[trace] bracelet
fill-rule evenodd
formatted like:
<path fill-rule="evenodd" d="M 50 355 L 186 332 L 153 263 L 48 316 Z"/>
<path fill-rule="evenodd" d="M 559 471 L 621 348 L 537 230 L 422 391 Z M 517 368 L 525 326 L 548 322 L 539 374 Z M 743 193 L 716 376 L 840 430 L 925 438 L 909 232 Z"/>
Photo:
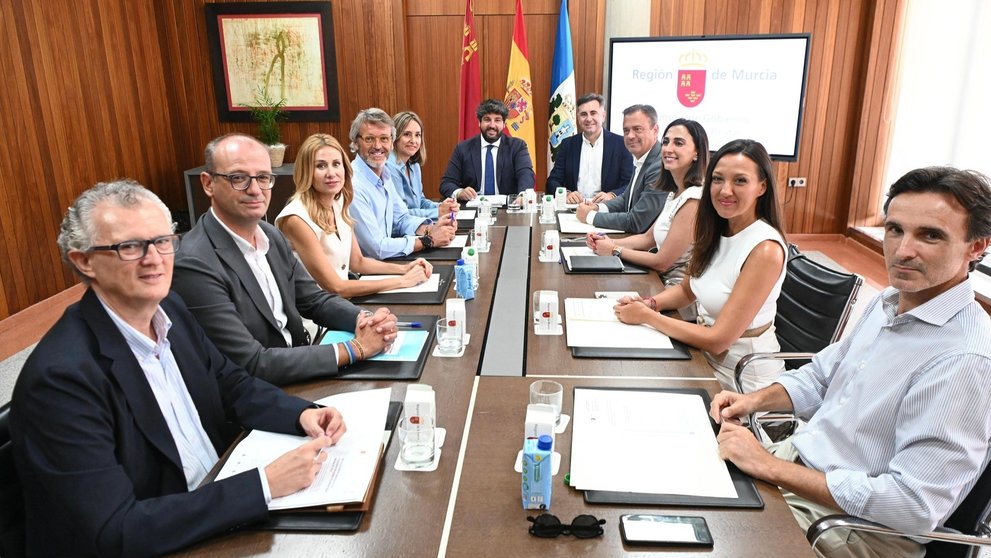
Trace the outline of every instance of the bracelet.
<path fill-rule="evenodd" d="M 354 348 L 358 351 L 359 360 L 365 360 L 365 355 L 363 347 L 359 341 L 355 338 L 349 342 L 354 344 Z"/>
<path fill-rule="evenodd" d="M 355 356 L 351 348 L 349 343 L 345 342 L 341 344 L 343 345 L 349 357 L 349 361 L 347 365 L 349 366 L 355 362 Z"/>

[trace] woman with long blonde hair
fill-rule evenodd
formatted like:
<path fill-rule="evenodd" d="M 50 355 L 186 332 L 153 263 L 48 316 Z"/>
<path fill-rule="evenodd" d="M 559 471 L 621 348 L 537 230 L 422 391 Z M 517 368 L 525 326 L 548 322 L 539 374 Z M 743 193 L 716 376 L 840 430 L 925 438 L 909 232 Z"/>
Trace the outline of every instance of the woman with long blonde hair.
<path fill-rule="evenodd" d="M 290 241 L 297 256 L 319 285 L 326 290 L 347 298 L 417 285 L 425 281 L 432 272 L 432 264 L 421 258 L 405 264 L 388 263 L 362 256 L 353 232 L 354 221 L 348 210 L 354 195 L 352 184 L 353 170 L 341 144 L 332 135 L 319 133 L 307 138 L 301 146 L 295 162 L 294 181 L 297 189 L 276 219 L 276 225 Z M 362 281 L 349 278 L 349 272 L 374 275 L 400 275 L 397 277 Z"/>

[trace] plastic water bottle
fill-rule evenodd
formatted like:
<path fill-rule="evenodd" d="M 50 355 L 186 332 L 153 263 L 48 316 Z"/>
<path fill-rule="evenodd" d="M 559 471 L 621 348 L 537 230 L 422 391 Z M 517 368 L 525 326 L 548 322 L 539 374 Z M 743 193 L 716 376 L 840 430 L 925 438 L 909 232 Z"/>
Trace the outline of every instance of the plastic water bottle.
<path fill-rule="evenodd" d="M 471 266 L 474 290 L 479 289 L 479 259 L 478 254 L 475 248 L 471 246 L 466 246 L 462 252 L 462 258 L 467 265 Z"/>
<path fill-rule="evenodd" d="M 524 509 L 548 509 L 551 505 L 552 475 L 552 438 L 547 435 L 542 435 L 537 439 L 529 438 L 524 441 L 524 448 L 522 460 L 522 501 Z"/>
<path fill-rule="evenodd" d="M 474 292 L 472 274 L 470 267 L 466 265 L 464 259 L 458 259 L 455 266 L 455 284 L 457 296 L 466 300 L 470 300 L 475 297 Z"/>

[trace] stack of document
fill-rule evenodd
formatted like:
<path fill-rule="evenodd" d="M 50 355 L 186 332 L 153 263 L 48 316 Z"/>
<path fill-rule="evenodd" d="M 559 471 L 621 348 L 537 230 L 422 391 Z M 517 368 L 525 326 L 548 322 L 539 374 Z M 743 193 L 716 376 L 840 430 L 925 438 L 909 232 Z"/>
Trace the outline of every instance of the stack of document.
<path fill-rule="evenodd" d="M 439 291 L 440 283 L 439 284 L 440 274 L 434 273 L 424 283 L 410 287 L 398 288 L 383 291 L 379 294 L 414 293 L 435 292 Z M 373 281 L 397 278 L 402 277 L 399 275 L 362 275 L 358 280 L 365 281 Z"/>
<path fill-rule="evenodd" d="M 272 499 L 268 509 L 277 510 L 361 502 L 365 497 L 380 461 L 391 393 L 390 387 L 374 390 L 339 394 L 319 400 L 318 404 L 335 407 L 341 412 L 347 425 L 347 431 L 337 444 L 324 450 L 328 456 L 312 484 L 307 488 L 290 495 Z M 258 467 L 263 468 L 282 455 L 309 441 L 308 437 L 273 433 L 254 430 L 238 444 L 217 476 L 218 480 Z"/>
<path fill-rule="evenodd" d="M 568 347 L 599 347 L 645 349 L 673 349 L 673 344 L 668 336 L 649 326 L 624 324 L 618 320 L 613 309 L 616 304 L 615 300 L 595 298 L 566 298 L 565 303 L 565 321 Z"/>
<path fill-rule="evenodd" d="M 576 489 L 655 494 L 671 494 L 723 498 L 738 498 L 737 494 L 725 462 L 718 456 L 718 447 L 702 398 L 698 395 L 655 391 L 583 389 L 576 387 L 574 396 L 573 429 L 571 456 L 570 485 Z"/>

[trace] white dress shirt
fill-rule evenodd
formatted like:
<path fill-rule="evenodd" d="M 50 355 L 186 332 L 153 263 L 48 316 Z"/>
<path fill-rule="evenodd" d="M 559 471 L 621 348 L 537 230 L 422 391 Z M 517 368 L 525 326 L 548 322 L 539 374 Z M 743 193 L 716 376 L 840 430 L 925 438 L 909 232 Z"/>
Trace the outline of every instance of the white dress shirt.
<path fill-rule="evenodd" d="M 600 132 L 599 136 L 594 142 L 590 142 L 583 135 L 579 166 L 579 174 L 577 184 L 577 189 L 584 197 L 589 198 L 593 196 L 601 190 L 602 168 L 604 145 L 604 134 Z"/>

